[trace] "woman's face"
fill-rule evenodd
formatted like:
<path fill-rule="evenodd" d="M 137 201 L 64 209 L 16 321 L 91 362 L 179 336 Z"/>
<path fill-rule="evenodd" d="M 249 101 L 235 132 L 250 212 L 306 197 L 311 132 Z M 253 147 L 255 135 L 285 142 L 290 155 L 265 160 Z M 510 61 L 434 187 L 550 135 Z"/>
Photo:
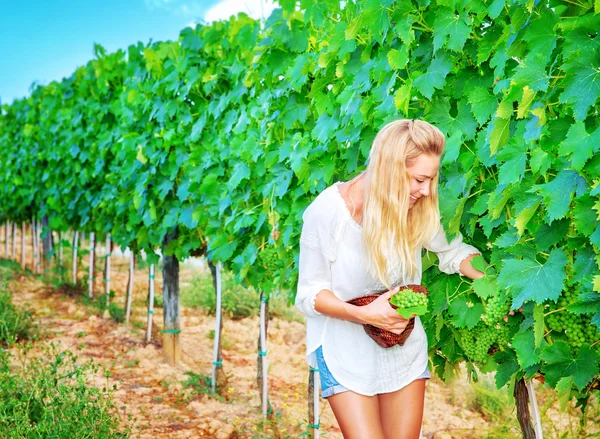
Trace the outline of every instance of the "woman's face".
<path fill-rule="evenodd" d="M 410 202 L 409 209 L 412 208 L 419 198 L 429 196 L 432 179 L 437 175 L 440 164 L 440 157 L 424 154 L 418 156 L 408 164 L 407 169 L 410 179 Z"/>

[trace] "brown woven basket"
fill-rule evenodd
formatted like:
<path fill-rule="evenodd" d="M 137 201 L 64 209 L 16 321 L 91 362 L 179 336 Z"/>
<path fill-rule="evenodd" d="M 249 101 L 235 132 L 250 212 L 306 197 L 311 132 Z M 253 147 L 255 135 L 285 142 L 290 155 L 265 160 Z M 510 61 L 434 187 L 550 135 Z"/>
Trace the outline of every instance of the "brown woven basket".
<path fill-rule="evenodd" d="M 415 319 L 411 318 L 405 330 L 400 334 L 395 334 L 389 331 L 367 324 L 363 325 L 365 332 L 380 346 L 384 348 L 389 348 L 396 345 L 402 346 L 406 341 L 410 335 L 414 327 Z M 358 306 L 363 306 L 370 303 L 388 290 L 386 290 L 374 294 L 363 296 L 347 301 L 349 303 Z M 427 295 L 428 291 L 424 286 L 412 284 L 410 285 L 399 287 L 399 291 L 410 289 L 416 292 Z M 391 308 L 397 309 L 398 308 L 390 303 Z"/>

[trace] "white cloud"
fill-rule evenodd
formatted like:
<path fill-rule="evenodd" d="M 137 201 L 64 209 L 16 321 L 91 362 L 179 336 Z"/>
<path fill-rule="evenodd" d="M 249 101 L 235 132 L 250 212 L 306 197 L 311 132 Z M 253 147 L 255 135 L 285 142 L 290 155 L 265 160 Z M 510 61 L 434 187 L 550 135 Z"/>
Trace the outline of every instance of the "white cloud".
<path fill-rule="evenodd" d="M 236 15 L 240 12 L 243 12 L 255 19 L 268 18 L 273 10 L 277 7 L 271 0 L 222 0 L 207 11 L 203 18 L 205 22 L 209 23 L 213 21 L 229 19 L 232 15 Z"/>

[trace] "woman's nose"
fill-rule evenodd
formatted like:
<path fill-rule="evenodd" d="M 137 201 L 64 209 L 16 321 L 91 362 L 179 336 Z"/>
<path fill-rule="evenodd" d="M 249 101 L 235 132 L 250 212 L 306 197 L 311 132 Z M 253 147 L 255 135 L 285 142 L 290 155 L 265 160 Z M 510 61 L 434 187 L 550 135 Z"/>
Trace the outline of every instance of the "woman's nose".
<path fill-rule="evenodd" d="M 423 197 L 424 196 L 428 196 L 430 192 L 428 184 L 427 186 L 423 187 L 420 191 Z"/>

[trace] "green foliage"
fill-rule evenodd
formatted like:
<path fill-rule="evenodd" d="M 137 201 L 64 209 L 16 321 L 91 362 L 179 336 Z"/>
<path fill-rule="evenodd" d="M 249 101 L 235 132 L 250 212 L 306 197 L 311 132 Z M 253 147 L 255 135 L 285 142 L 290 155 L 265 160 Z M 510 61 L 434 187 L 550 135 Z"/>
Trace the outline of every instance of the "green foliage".
<path fill-rule="evenodd" d="M 8 346 L 20 341 L 35 339 L 37 336 L 37 327 L 34 322 L 31 310 L 15 306 L 12 302 L 12 295 L 6 289 L 6 285 L 0 284 L 0 346 Z M 3 280 L 0 277 L 0 282 Z"/>
<path fill-rule="evenodd" d="M 232 275 L 225 272 L 222 276 L 222 296 L 221 303 L 223 312 L 228 318 L 237 319 L 258 316 L 260 312 L 260 294 L 253 289 L 244 287 L 236 284 Z M 214 315 L 216 303 L 215 290 L 210 273 L 205 273 L 193 279 L 190 285 L 182 287 L 181 296 L 182 305 L 186 307 L 203 309 L 206 313 Z M 277 317 L 289 320 L 303 320 L 297 311 L 288 308 L 285 297 L 281 294 L 271 293 L 269 303 L 269 317 Z"/>
<path fill-rule="evenodd" d="M 24 347 L 15 359 L 0 349 L 0 428 L 0 437 L 15 438 L 65 437 L 99 437 L 112 439 L 129 437 L 129 429 L 123 425 L 121 417 L 112 400 L 112 395 L 116 388 L 100 387 L 90 384 L 90 380 L 100 368 L 91 361 L 78 365 L 76 356 L 69 351 L 60 352 L 53 346 L 44 349 L 44 355 L 25 358 L 30 347 Z"/>
<path fill-rule="evenodd" d="M 47 214 L 54 229 L 110 232 L 117 244 L 146 252 L 153 263 L 167 233 L 178 227 L 180 237 L 161 251 L 184 258 L 205 247 L 208 257 L 235 273 L 235 281 L 266 293 L 295 290 L 302 212 L 317 194 L 335 181 L 344 180 L 362 170 L 375 134 L 386 122 L 403 117 L 428 119 L 448 136 L 447 156 L 443 158 L 439 192 L 443 225 L 450 236 L 460 231 L 489 261 L 485 278 L 472 284 L 439 273 L 435 265 L 424 272 L 423 282 L 430 290 L 431 325 L 427 326 L 433 363 L 441 376 L 449 376 L 458 361 L 480 359 L 487 344 L 488 360 L 474 362 L 486 370 L 497 370 L 497 383 L 548 373 L 565 381 L 549 380 L 564 395 L 586 395 L 590 390 L 587 377 L 597 369 L 599 344 L 585 344 L 563 357 L 589 362 L 588 369 L 556 367 L 546 353 L 555 348 L 554 334 L 545 331 L 545 316 L 570 287 L 579 299 L 578 305 L 563 312 L 581 315 L 594 326 L 600 326 L 600 276 L 598 272 L 600 237 L 600 173 L 598 99 L 600 95 L 599 42 L 600 15 L 590 2 L 528 1 L 522 0 L 405 2 L 362 0 L 354 2 L 285 2 L 262 24 L 242 14 L 229 20 L 182 31 L 179 40 L 136 45 L 109 55 L 97 45 L 95 58 L 62 81 L 34 88 L 30 97 L 3 106 L 0 118 L 0 144 L 5 172 L 0 175 L 0 220 L 18 221 Z M 466 353 L 464 335 L 477 343 L 479 327 L 488 334 L 475 355 Z M 514 342 L 499 345 L 488 332 L 501 325 Z M 495 302 L 497 294 L 507 294 L 506 302 Z M 499 319 L 509 302 L 509 315 Z M 496 325 L 480 320 L 486 314 Z"/>

